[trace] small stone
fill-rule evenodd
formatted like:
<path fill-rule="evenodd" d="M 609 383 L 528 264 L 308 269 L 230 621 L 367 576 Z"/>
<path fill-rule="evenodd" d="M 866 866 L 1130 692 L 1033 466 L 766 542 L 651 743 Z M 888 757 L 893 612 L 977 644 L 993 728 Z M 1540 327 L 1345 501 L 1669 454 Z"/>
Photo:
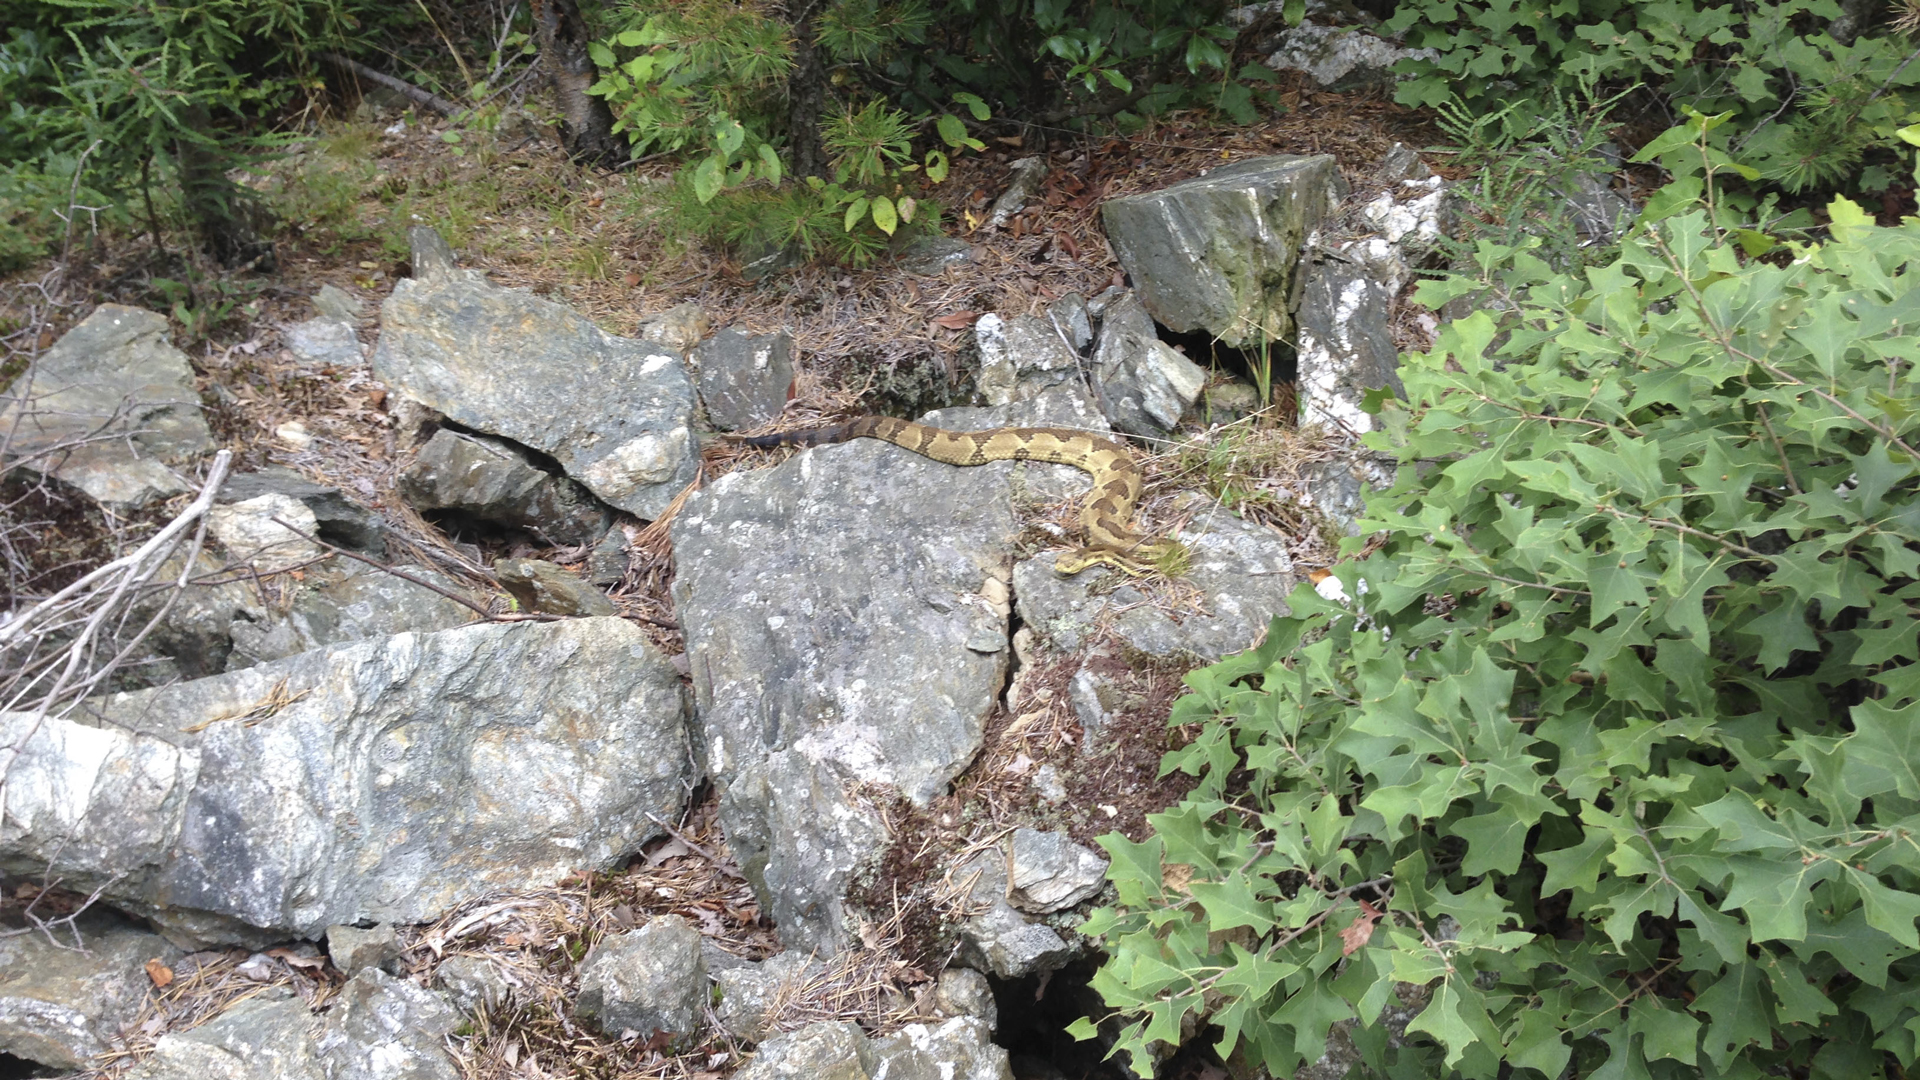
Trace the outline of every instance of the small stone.
<path fill-rule="evenodd" d="M 278 493 L 299 500 L 313 513 L 321 540 L 343 547 L 375 555 L 383 554 L 388 526 L 379 514 L 355 502 L 337 489 L 313 482 L 292 469 L 276 466 L 269 466 L 260 470 L 232 475 L 222 486 L 216 497 L 218 503 L 238 503 L 269 493 Z"/>
<path fill-rule="evenodd" d="M 710 421 L 720 430 L 731 431 L 755 427 L 780 415 L 795 377 L 791 358 L 792 336 L 786 332 L 754 336 L 731 326 L 693 349 L 699 393 Z"/>
<path fill-rule="evenodd" d="M 580 578 L 554 563 L 529 559 L 500 559 L 494 565 L 495 576 L 523 611 L 565 615 L 603 616 L 617 614 L 617 609 L 610 599 Z"/>
<path fill-rule="evenodd" d="M 457 268 L 457 261 L 451 247 L 438 231 L 428 226 L 412 226 L 409 230 L 411 277 L 418 280 L 427 280 L 439 277 L 451 276 Z"/>
<path fill-rule="evenodd" d="M 729 1033 L 746 1042 L 761 1042 L 773 1033 L 773 1024 L 777 1019 L 774 1009 L 784 1000 L 789 1000 L 825 968 L 820 961 L 802 952 L 790 950 L 758 963 L 744 964 L 714 974 L 714 982 L 720 993 L 715 1015 Z"/>
<path fill-rule="evenodd" d="M 678 1042 L 696 1035 L 709 992 L 698 931 L 678 916 L 659 916 L 634 931 L 605 937 L 590 951 L 581 967 L 575 1014 L 610 1036 L 632 1029 L 646 1039 L 663 1032 Z"/>
<path fill-rule="evenodd" d="M 322 317 L 293 324 L 285 328 L 285 342 L 288 349 L 302 364 L 312 367 L 346 367 L 360 364 L 365 357 L 354 325 L 346 320 Z"/>
<path fill-rule="evenodd" d="M 1217 383 L 1206 387 L 1202 392 L 1198 415 L 1203 423 L 1215 427 L 1230 424 L 1261 411 L 1262 404 L 1256 387 L 1236 380 Z"/>
<path fill-rule="evenodd" d="M 635 336 L 645 341 L 672 349 L 684 354 L 689 352 L 707 336 L 711 328 L 709 318 L 699 304 L 687 301 L 641 322 Z"/>
<path fill-rule="evenodd" d="M 961 943 L 960 960 L 966 966 L 1005 979 L 1020 978 L 1065 966 L 1074 957 L 1075 949 L 1050 927 L 1034 922 L 1008 903 L 1005 861 L 998 851 L 982 852 L 960 868 L 958 878 L 973 881 L 969 899 L 986 910 L 967 919 L 958 930 Z"/>
<path fill-rule="evenodd" d="M 1071 292 L 1061 297 L 1048 308 L 1047 319 L 1055 330 L 1076 353 L 1085 353 L 1093 341 L 1092 317 L 1087 300 L 1077 292 Z"/>
<path fill-rule="evenodd" d="M 1012 902 L 1026 911 L 1048 913 L 1069 908 L 1096 894 L 1104 883 L 1109 860 L 1060 833 L 1021 828 L 1014 832 L 1011 843 L 1012 876 Z"/>
<path fill-rule="evenodd" d="M 491 1012 L 504 1006 L 509 1000 L 513 985 L 498 963 L 481 956 L 457 955 L 442 961 L 434 975 L 454 1006 L 465 1014 L 476 1015 Z"/>
<path fill-rule="evenodd" d="M 872 1040 L 873 1075 L 884 1080 L 1013 1080 L 1007 1049 L 993 1044 L 991 1026 L 980 1019 L 964 1015 L 936 1025 L 910 1023 L 893 1034 Z"/>
<path fill-rule="evenodd" d="M 312 298 L 313 307 L 319 317 L 341 320 L 351 323 L 359 318 L 361 311 L 361 303 L 356 297 L 331 284 L 323 284 Z"/>
<path fill-rule="evenodd" d="M 293 450 L 302 451 L 310 448 L 314 440 L 313 436 L 302 421 L 294 420 L 281 424 L 274 429 L 274 435 Z"/>
<path fill-rule="evenodd" d="M 998 1026 L 997 1005 L 988 979 L 979 972 L 967 968 L 951 967 L 940 973 L 935 992 L 934 1007 L 947 1017 L 969 1016 L 984 1022 L 990 1030 Z"/>
<path fill-rule="evenodd" d="M 1113 301 L 1106 308 L 1091 366 L 1093 381 L 1103 411 L 1116 430 L 1148 438 L 1160 438 L 1172 433 L 1206 384 L 1206 372 L 1159 339 L 1153 321 L 1137 299 L 1130 296 Z"/>
<path fill-rule="evenodd" d="M 458 1028 L 463 1018 L 441 994 L 369 967 L 347 981 L 328 1011 L 315 1047 L 328 1080 L 459 1080 L 461 1074 L 445 1048 L 445 1039 Z"/>
<path fill-rule="evenodd" d="M 1040 765 L 1032 781 L 1033 787 L 1042 800 L 1051 804 L 1059 804 L 1066 801 L 1068 793 L 1060 777 L 1058 770 L 1052 763 Z"/>
<path fill-rule="evenodd" d="M 607 531 L 595 545 L 589 554 L 587 580 L 597 587 L 606 588 L 616 585 L 624 578 L 629 566 L 629 539 L 623 529 L 616 527 Z"/>
<path fill-rule="evenodd" d="M 177 964 L 180 951 L 158 936 L 114 919 L 82 916 L 75 928 L 86 950 L 55 945 L 39 932 L 0 936 L 0 1052 L 64 1071 L 85 1068 L 90 1058 L 107 1051 L 125 1026 L 137 1018 L 152 986 L 147 966 L 151 962 L 163 968 Z"/>
<path fill-rule="evenodd" d="M 962 240 L 942 235 L 927 235 L 915 239 L 906 246 L 899 257 L 899 265 L 908 272 L 920 276 L 940 276 L 948 267 L 965 264 L 972 258 L 972 245 Z"/>
<path fill-rule="evenodd" d="M 288 495 L 270 492 L 241 502 L 215 506 L 208 513 L 208 529 L 223 548 L 236 560 L 252 564 L 257 570 L 282 569 L 319 557 L 325 549 L 305 538 L 316 535 L 318 528 L 316 516 L 304 503 Z"/>
<path fill-rule="evenodd" d="M 334 966 L 350 977 L 370 968 L 386 969 L 389 964 L 400 956 L 402 951 L 392 925 L 382 924 L 364 929 L 348 925 L 335 925 L 328 928 L 326 935 L 328 954 Z"/>
<path fill-rule="evenodd" d="M 1015 215 L 1021 212 L 1039 190 L 1048 170 L 1044 157 L 1030 156 L 1012 161 L 1008 167 L 1010 171 L 1007 187 L 993 205 L 986 226 L 989 230 L 1001 228 Z"/>
<path fill-rule="evenodd" d="M 761 1044 L 753 1058 L 735 1074 L 734 1080 L 873 1080 L 876 1067 L 871 1041 L 856 1025 L 845 1021 L 822 1021 L 772 1038 Z"/>

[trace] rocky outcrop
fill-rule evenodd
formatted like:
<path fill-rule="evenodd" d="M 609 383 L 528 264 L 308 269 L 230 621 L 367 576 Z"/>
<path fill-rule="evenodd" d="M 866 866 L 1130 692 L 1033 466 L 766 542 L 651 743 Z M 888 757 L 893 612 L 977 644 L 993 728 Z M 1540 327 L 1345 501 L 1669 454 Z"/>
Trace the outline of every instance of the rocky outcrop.
<path fill-rule="evenodd" d="M 676 606 L 685 632 L 709 769 L 721 795 L 721 816 L 735 854 L 789 947 L 833 952 L 844 944 L 841 903 L 849 874 L 879 845 L 879 820 L 847 793 L 855 784 L 890 789 L 918 801 L 928 800 L 972 760 L 1007 671 L 1009 591 L 1015 524 L 1011 491 L 1017 475 L 1053 476 L 1084 489 L 1084 473 L 1061 466 L 1020 466 L 1007 462 L 957 469 L 871 439 L 802 452 L 777 468 L 727 474 L 691 497 L 672 524 Z M 1015 423 L 1092 427 L 1098 418 L 1083 400 L 1061 394 L 1001 411 L 955 410 L 927 418 L 948 428 L 977 429 Z"/>
<path fill-rule="evenodd" d="M 169 966 L 180 952 L 162 937 L 107 916 L 81 918 L 74 928 L 74 937 L 57 942 L 36 930 L 0 937 L 0 1052 L 62 1070 L 83 1068 L 93 1056 L 104 1053 L 141 1011 L 151 984 L 144 965 L 153 960 Z"/>
<path fill-rule="evenodd" d="M 315 1022 L 305 1003 L 284 990 L 270 991 L 238 1003 L 211 1020 L 187 1031 L 160 1036 L 150 1056 L 123 1075 L 125 1080 L 332 1080 L 323 1070 L 313 1044 Z"/>
<path fill-rule="evenodd" d="M 1176 332 L 1203 330 L 1231 347 L 1292 338 L 1289 311 L 1294 273 L 1307 239 L 1340 196 L 1343 185 L 1333 157 L 1284 155 L 1236 162 L 1154 192 L 1110 200 L 1102 206 L 1102 219 L 1110 242 L 1152 319 Z"/>
<path fill-rule="evenodd" d="M 282 495 L 299 502 L 313 518 L 319 540 L 341 547 L 376 556 L 384 553 L 387 529 L 385 521 L 375 512 L 356 502 L 338 489 L 314 482 L 288 468 L 271 466 L 263 469 L 232 475 L 223 485 L 215 500 L 222 504 L 245 502 L 269 494 Z"/>
<path fill-rule="evenodd" d="M 470 429 L 500 435 L 551 456 L 573 477 L 607 503 L 643 518 L 655 518 L 693 477 L 699 460 L 692 432 L 694 388 L 680 354 L 664 347 L 609 334 L 572 309 L 516 289 L 499 288 L 451 269 L 401 281 L 382 306 L 382 334 L 372 360 L 374 374 L 393 388 Z M 439 266 L 441 258 L 417 247 L 414 264 Z"/>
<path fill-rule="evenodd" d="M 575 868 L 604 866 L 626 856 L 657 831 L 646 815 L 672 819 L 684 802 L 690 765 L 682 693 L 671 666 L 633 625 L 613 618 L 542 624 L 482 625 L 335 647 L 216 677 L 99 700 L 95 711 L 108 726 L 0 713 L 0 741 L 26 740 L 12 766 L 0 834 L 0 868 L 37 872 L 55 859 L 71 888 L 106 886 L 106 895 L 185 941 L 258 941 L 271 936 L 316 936 L 332 924 L 423 921 L 487 891 L 545 885 Z"/>
<path fill-rule="evenodd" d="M 1077 382 L 1080 374 L 1080 348 L 1069 335 L 1073 323 L 1069 314 L 1067 334 L 1049 320 L 1024 314 L 1009 320 L 990 312 L 976 321 L 973 329 L 980 360 L 980 372 L 977 383 L 979 393 L 991 407 L 1032 398 L 1052 388 Z M 1084 317 L 1084 303 L 1079 309 Z"/>
<path fill-rule="evenodd" d="M 402 633 L 429 633 L 463 626 L 481 617 L 473 608 L 446 595 L 465 595 L 465 590 L 449 577 L 422 566 L 400 565 L 390 574 L 360 562 L 336 558 L 309 570 L 284 606 L 263 604 L 243 591 L 229 617 L 226 630 L 231 645 L 223 670 L 234 671 L 336 644 L 385 638 Z M 437 586 L 442 592 L 426 587 L 422 582 Z"/>
<path fill-rule="evenodd" d="M 34 471 L 57 478 L 109 507 L 135 507 L 197 488 L 179 472 L 214 449 L 187 357 L 169 343 L 167 318 L 151 311 L 104 303 L 45 351 L 0 397 L 0 432 L 8 433 L 5 454 Z"/>

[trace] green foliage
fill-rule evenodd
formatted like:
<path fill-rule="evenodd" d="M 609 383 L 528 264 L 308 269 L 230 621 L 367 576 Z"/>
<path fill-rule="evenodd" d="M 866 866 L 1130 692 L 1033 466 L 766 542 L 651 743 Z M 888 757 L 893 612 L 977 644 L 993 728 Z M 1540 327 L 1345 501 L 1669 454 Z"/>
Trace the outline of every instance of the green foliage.
<path fill-rule="evenodd" d="M 77 195 L 81 204 L 111 203 L 124 213 L 163 186 L 180 192 L 176 201 L 202 220 L 235 217 L 241 192 L 225 176 L 280 143 L 261 126 L 260 118 L 287 103 L 311 76 L 311 52 L 347 42 L 366 0 L 194 0 L 184 3 L 128 5 L 114 0 L 0 0 L 0 18 L 10 37 L 0 48 L 0 161 L 5 161 L 6 220 L 0 224 L 0 248 L 45 247 L 48 217 L 66 213 L 66 196 Z"/>
<path fill-rule="evenodd" d="M 1404 2 L 1385 28 L 1405 35 L 1409 46 L 1438 50 L 1436 58 L 1404 60 L 1401 69 L 1413 76 L 1396 91 L 1401 103 L 1436 105 L 1457 96 L 1477 111 L 1492 112 L 1513 101 L 1515 85 L 1525 88 L 1524 102 L 1542 102 L 1545 87 L 1572 94 L 1584 86 L 1647 87 L 1675 111 L 1684 105 L 1705 113 L 1731 112 L 1735 121 L 1718 137 L 1773 185 L 1794 193 L 1833 188 L 1884 189 L 1893 177 L 1879 165 L 1858 169 L 1868 148 L 1885 144 L 1895 128 L 1911 122 L 1920 67 L 1909 62 L 1910 46 L 1898 36 L 1863 36 L 1843 45 L 1822 31 L 1841 11 L 1835 0 L 1764 0 L 1758 3 L 1720 3 L 1709 0 L 1506 0 L 1485 4 L 1440 0 Z M 1516 120 L 1525 127 L 1529 105 L 1523 104 Z"/>
<path fill-rule="evenodd" d="M 1085 924 L 1111 951 L 1094 984 L 1127 1022 L 1120 1046 L 1139 1055 L 1154 1041 L 1176 1043 L 1193 1013 L 1218 1026 L 1221 1054 L 1239 1050 L 1280 1076 L 1321 1055 L 1330 1026 L 1345 1019 L 1368 1070 L 1393 1076 L 1710 1077 L 1911 1075 L 1920 1047 L 1920 457 L 1919 219 L 1882 229 L 1850 201 L 1834 200 L 1830 241 L 1790 245 L 1763 262 L 1754 232 L 1722 227 L 1708 118 L 1696 117 L 1663 152 L 1695 163 L 1607 264 L 1559 273 L 1528 249 L 1484 250 L 1480 279 L 1429 284 L 1422 302 L 1498 287 L 1513 306 L 1446 323 L 1432 352 L 1402 358 L 1407 401 L 1381 400 L 1372 445 L 1399 458 L 1397 483 L 1369 500 L 1362 528 L 1380 547 L 1336 569 L 1345 602 L 1302 588 L 1259 648 L 1193 674 L 1171 720 L 1188 737 L 1164 762 L 1198 780 L 1143 844 L 1106 837 L 1118 903 Z M 1405 1040 L 1389 1040 L 1381 1019 L 1399 984 L 1420 988 Z"/>

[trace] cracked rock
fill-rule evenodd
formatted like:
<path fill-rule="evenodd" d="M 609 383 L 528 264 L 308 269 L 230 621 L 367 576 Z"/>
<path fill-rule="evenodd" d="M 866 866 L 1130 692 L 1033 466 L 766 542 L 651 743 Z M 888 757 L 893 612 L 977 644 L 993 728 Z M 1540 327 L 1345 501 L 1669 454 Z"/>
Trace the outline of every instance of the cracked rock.
<path fill-rule="evenodd" d="M 1021 828 L 1014 832 L 1011 842 L 1011 899 L 1015 906 L 1030 912 L 1043 914 L 1068 909 L 1099 892 L 1104 883 L 1108 859 L 1060 833 Z"/>
<path fill-rule="evenodd" d="M 574 1005 L 576 1016 L 611 1036 L 632 1030 L 645 1039 L 662 1032 L 677 1042 L 691 1038 L 698 1030 L 709 992 L 698 931 L 680 917 L 659 915 L 638 929 L 602 938 L 581 964 L 579 992 Z"/>

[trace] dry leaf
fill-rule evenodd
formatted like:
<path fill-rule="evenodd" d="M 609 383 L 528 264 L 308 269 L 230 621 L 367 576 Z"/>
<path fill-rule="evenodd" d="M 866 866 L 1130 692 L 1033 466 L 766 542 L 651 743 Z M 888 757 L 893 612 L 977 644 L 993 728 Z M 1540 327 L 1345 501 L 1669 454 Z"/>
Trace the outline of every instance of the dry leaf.
<path fill-rule="evenodd" d="M 978 312 L 971 310 L 962 310 L 930 320 L 933 324 L 949 330 L 962 330 L 972 325 L 980 316 Z"/>
<path fill-rule="evenodd" d="M 1359 901 L 1362 911 L 1349 925 L 1338 932 L 1343 943 L 1342 956 L 1348 956 L 1367 945 L 1378 921 L 1383 913 L 1364 899 Z"/>
<path fill-rule="evenodd" d="M 144 969 L 153 985 L 159 989 L 164 989 L 174 981 L 175 976 L 173 971 L 158 958 L 152 958 L 144 965 Z"/>
<path fill-rule="evenodd" d="M 1162 878 L 1163 887 L 1173 892 L 1188 893 L 1194 867 L 1189 864 L 1168 863 L 1163 865 Z"/>
<path fill-rule="evenodd" d="M 325 967 L 326 961 L 320 957 L 302 955 L 286 948 L 268 949 L 265 955 L 281 960 L 293 967 L 301 969 L 318 971 Z"/>
<path fill-rule="evenodd" d="M 624 928 L 631 928 L 637 924 L 638 920 L 636 915 L 631 906 L 623 903 L 614 908 L 611 914 L 613 919 Z"/>

